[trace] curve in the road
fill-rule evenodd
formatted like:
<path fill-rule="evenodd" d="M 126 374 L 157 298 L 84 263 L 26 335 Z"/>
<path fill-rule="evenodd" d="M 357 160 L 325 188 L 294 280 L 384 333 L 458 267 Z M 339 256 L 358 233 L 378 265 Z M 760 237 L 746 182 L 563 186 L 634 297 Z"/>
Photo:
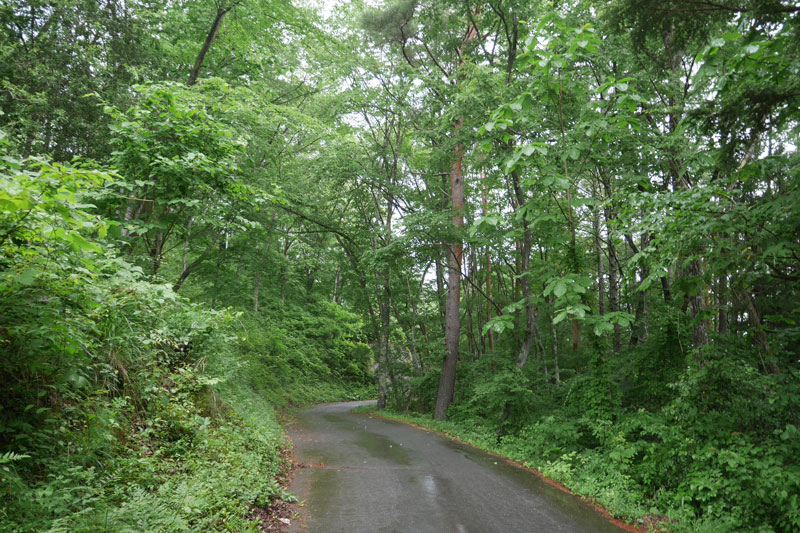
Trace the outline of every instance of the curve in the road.
<path fill-rule="evenodd" d="M 293 412 L 293 421 L 287 428 L 294 443 L 295 457 L 306 466 L 295 473 L 292 489 L 304 504 L 302 520 L 293 524 L 293 530 L 330 533 L 341 532 L 502 532 L 617 532 L 621 530 L 579 499 L 549 485 L 533 474 L 474 448 L 398 422 L 352 413 L 353 407 L 370 402 L 351 402 L 323 405 Z"/>

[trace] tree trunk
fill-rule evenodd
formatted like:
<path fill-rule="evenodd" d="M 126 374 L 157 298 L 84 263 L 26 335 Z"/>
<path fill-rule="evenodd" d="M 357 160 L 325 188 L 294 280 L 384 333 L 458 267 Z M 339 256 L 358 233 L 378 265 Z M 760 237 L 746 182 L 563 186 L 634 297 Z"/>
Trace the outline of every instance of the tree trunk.
<path fill-rule="evenodd" d="M 338 265 L 335 273 L 334 280 L 334 286 L 332 298 L 333 303 L 339 304 L 339 293 L 341 281 L 341 269 Z"/>
<path fill-rule="evenodd" d="M 552 338 L 553 369 L 556 384 L 560 383 L 560 372 L 558 360 L 558 339 L 557 334 L 556 327 L 551 318 L 550 322 L 550 326 Z M 555 299 L 551 294 L 548 299 L 552 307 L 555 308 Z"/>
<path fill-rule="evenodd" d="M 692 335 L 693 347 L 697 352 L 696 359 L 701 366 L 703 363 L 702 348 L 708 344 L 708 333 L 706 320 L 700 318 L 705 308 L 703 296 L 703 290 L 701 289 L 695 294 L 689 296 L 689 307 L 692 319 Z M 697 259 L 693 259 L 690 263 L 685 272 L 686 276 L 699 278 L 703 275 L 701 262 Z"/>
<path fill-rule="evenodd" d="M 385 408 L 388 394 L 387 385 L 387 374 L 391 379 L 394 391 L 394 373 L 390 371 L 389 344 L 389 339 L 391 331 L 390 316 L 392 302 L 391 287 L 391 269 L 387 266 L 381 270 L 378 275 L 380 278 L 379 282 L 382 287 L 383 297 L 379 297 L 380 327 L 380 339 L 378 369 L 378 409 Z M 394 197 L 390 194 L 386 194 L 387 203 L 385 220 L 383 230 L 383 246 L 389 246 L 392 238 L 392 218 L 394 207 Z M 373 248 L 377 247 L 377 241 L 373 241 Z"/>
<path fill-rule="evenodd" d="M 522 217 L 523 237 L 520 248 L 520 284 L 526 315 L 525 325 L 526 329 L 524 338 L 518 354 L 517 363 L 517 368 L 523 368 L 527 361 L 534 338 L 537 334 L 536 313 L 532 300 L 529 274 L 532 243 L 532 232 L 527 217 Z M 519 174 L 515 170 L 511 174 L 517 209 L 525 204 L 526 199 L 521 187 Z"/>
<path fill-rule="evenodd" d="M 448 273 L 448 285 L 445 318 L 445 341 L 447 353 L 442 368 L 437 397 L 434 418 L 438 420 L 446 419 L 446 412 L 452 402 L 454 396 L 457 362 L 459 354 L 460 326 L 460 281 L 463 247 L 462 242 L 457 241 L 447 245 Z M 453 211 L 453 224 L 458 232 L 462 228 L 464 219 L 464 189 L 462 171 L 463 148 L 460 144 L 455 147 L 454 161 L 450 175 L 451 204 Z M 457 131 L 460 127 L 463 121 L 459 121 L 456 126 Z"/>
<path fill-rule="evenodd" d="M 641 343 L 646 343 L 648 336 L 647 313 L 647 302 L 648 290 L 643 290 L 636 293 L 635 314 L 634 320 L 631 326 L 631 335 L 629 345 L 634 346 Z M 649 244 L 647 235 L 645 232 L 641 237 L 640 247 L 636 247 L 635 243 L 630 235 L 626 235 L 626 240 L 628 241 L 633 252 L 637 253 L 641 250 L 645 250 Z M 644 264 L 640 270 L 640 277 L 643 281 L 650 273 L 649 267 Z"/>
<path fill-rule="evenodd" d="M 548 376 L 547 355 L 541 339 L 541 336 L 538 331 L 538 324 L 537 327 L 537 342 L 542 361 L 543 371 L 544 376 Z"/>
<path fill-rule="evenodd" d="M 607 253 L 609 261 L 609 266 L 608 270 L 609 278 L 608 303 L 610 312 L 619 312 L 619 307 L 618 260 L 615 247 L 613 243 L 613 235 L 611 229 L 611 222 L 614 217 L 610 206 L 605 209 L 605 212 L 608 229 Z M 612 339 L 612 348 L 615 355 L 621 351 L 621 329 L 618 323 L 615 322 L 613 326 Z"/>
<path fill-rule="evenodd" d="M 268 256 L 272 241 L 268 241 L 263 250 L 256 268 L 253 291 L 253 309 L 255 313 L 258 313 L 259 307 L 259 296 L 260 288 L 263 276 L 263 264 L 265 263 Z M 271 231 L 267 231 L 267 239 L 270 235 Z M 275 221 L 275 215 L 273 215 L 272 220 Z"/>
<path fill-rule="evenodd" d="M 205 57 L 216 37 L 225 15 L 235 6 L 231 5 L 226 8 L 224 0 L 219 7 L 214 21 L 207 35 L 203 45 L 197 57 L 186 85 L 193 86 L 197 80 Z"/>
<path fill-rule="evenodd" d="M 492 310 L 491 299 L 492 295 L 491 274 L 492 270 L 491 265 L 491 256 L 488 247 L 487 248 L 485 258 L 486 267 L 485 265 L 486 279 L 485 288 L 487 303 L 487 322 L 492 320 Z M 481 178 L 484 183 L 482 187 L 482 213 L 484 216 L 488 215 L 488 191 L 485 182 L 485 177 L 484 170 L 481 168 Z M 490 327 L 488 331 L 489 351 L 494 352 L 494 332 Z"/>
<path fill-rule="evenodd" d="M 217 237 L 215 236 L 198 258 L 197 258 L 192 262 L 183 266 L 180 276 L 173 286 L 173 291 L 178 292 L 186 280 L 189 276 L 206 258 L 209 253 L 217 243 Z"/>
<path fill-rule="evenodd" d="M 445 316 L 445 340 L 447 352 L 441 374 L 435 409 L 434 418 L 440 420 L 446 418 L 446 412 L 452 402 L 454 396 L 457 362 L 459 354 L 460 326 L 460 281 L 463 244 L 459 236 L 457 241 L 448 245 L 448 295 Z M 463 148 L 462 144 L 456 144 L 454 151 L 454 158 L 450 174 L 451 206 L 453 210 L 453 224 L 458 232 L 462 229 L 464 218 L 464 189 L 462 168 Z M 464 58 L 464 44 L 473 40 L 477 35 L 477 29 L 472 23 L 468 28 L 458 56 Z M 453 132 L 456 136 L 463 125 L 463 119 L 458 119 L 454 125 Z M 476 14 L 481 13 L 478 7 Z"/>
<path fill-rule="evenodd" d="M 420 316 L 418 310 L 416 300 L 413 296 L 411 291 L 410 280 L 411 279 L 407 278 L 407 283 L 410 305 L 416 321 L 419 323 L 420 330 L 423 335 L 427 347 L 430 343 L 426 325 Z M 420 280 L 420 292 L 428 269 L 427 265 Z"/>
<path fill-rule="evenodd" d="M 721 335 L 725 335 L 729 334 L 729 318 L 727 290 L 727 280 L 724 276 L 720 276 L 718 280 L 717 291 L 718 319 L 718 325 L 717 332 Z"/>
<path fill-rule="evenodd" d="M 748 319 L 753 330 L 754 340 L 758 350 L 763 369 L 767 373 L 779 374 L 780 370 L 772 359 L 772 355 L 768 341 L 764 331 L 761 315 L 752 297 L 750 291 L 742 289 L 739 293 L 739 299 L 742 303 L 747 311 Z"/>
<path fill-rule="evenodd" d="M 152 267 L 152 274 L 154 275 L 158 273 L 163 259 L 163 249 L 165 238 L 163 232 L 157 232 L 153 240 L 153 243 L 151 247 Z"/>
<path fill-rule="evenodd" d="M 219 250 L 213 282 L 212 295 L 211 308 L 214 309 L 216 305 L 219 291 L 219 287 L 221 270 L 224 254 L 225 246 L 224 242 L 219 245 Z"/>
<path fill-rule="evenodd" d="M 286 239 L 284 244 L 283 253 L 284 259 L 281 265 L 280 272 L 281 283 L 280 288 L 280 299 L 282 304 L 286 303 L 285 302 L 285 298 L 286 286 L 288 282 L 288 277 L 289 273 L 288 266 L 289 261 L 288 258 L 288 253 L 293 243 L 290 239 Z"/>
<path fill-rule="evenodd" d="M 262 279 L 263 274 L 260 268 L 259 268 L 256 273 L 254 281 L 253 292 L 253 312 L 258 314 L 259 308 L 259 297 L 260 287 Z"/>
<path fill-rule="evenodd" d="M 594 241 L 595 253 L 597 257 L 597 303 L 598 315 L 602 316 L 606 312 L 604 299 L 605 293 L 604 265 L 600 231 L 601 215 L 599 205 L 595 204 L 593 211 L 593 217 L 592 221 L 593 225 Z M 596 183 L 593 183 L 593 195 L 597 198 L 599 194 L 597 190 Z"/>
<path fill-rule="evenodd" d="M 400 326 L 403 330 L 410 341 L 407 350 L 410 356 L 415 375 L 420 375 L 422 367 L 420 362 L 419 353 L 414 323 L 407 320 L 403 320 L 399 309 L 395 300 L 393 298 L 392 305 L 395 318 Z"/>
<path fill-rule="evenodd" d="M 446 315 L 445 293 L 444 282 L 444 271 L 441 260 L 437 260 L 435 264 L 436 274 L 436 282 L 437 308 L 439 313 L 439 317 L 442 329 L 445 329 Z"/>
<path fill-rule="evenodd" d="M 390 312 L 389 295 L 384 293 L 384 297 L 379 299 L 380 328 L 378 354 L 378 398 L 377 405 L 378 409 L 383 409 L 386 407 L 388 392 L 388 386 L 387 379 L 389 363 L 389 344 L 390 322 Z"/>

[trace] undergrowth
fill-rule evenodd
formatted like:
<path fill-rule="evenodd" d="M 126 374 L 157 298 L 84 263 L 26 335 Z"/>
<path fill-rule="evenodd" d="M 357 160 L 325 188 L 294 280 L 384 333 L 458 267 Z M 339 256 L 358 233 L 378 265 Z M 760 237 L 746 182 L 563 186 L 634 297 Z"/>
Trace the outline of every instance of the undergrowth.
<path fill-rule="evenodd" d="M 90 196 L 115 176 L 83 167 L 54 164 L 42 159 L 19 160 L 4 152 L 0 135 L 0 376 L 0 532 L 259 531 L 252 509 L 292 498 L 275 480 L 286 466 L 280 456 L 285 437 L 273 409 L 279 404 L 358 397 L 369 393 L 368 359 L 361 357 L 359 366 L 352 366 L 343 357 L 364 350 L 351 333 L 330 327 L 334 320 L 316 322 L 328 329 L 317 334 L 344 354 L 339 366 L 308 371 L 310 349 L 323 354 L 325 343 L 310 341 L 301 352 L 299 340 L 262 318 L 250 318 L 231 310 L 215 311 L 177 296 L 171 287 L 147 275 L 115 250 L 119 226 L 95 215 Z"/>
<path fill-rule="evenodd" d="M 797 531 L 800 527 L 800 440 L 795 419 L 795 390 L 798 376 L 793 372 L 783 376 L 760 376 L 757 371 L 745 372 L 728 357 L 709 361 L 702 369 L 690 368 L 676 375 L 669 399 L 658 409 L 626 409 L 608 396 L 608 376 L 603 372 L 571 379 L 559 386 L 538 382 L 536 388 L 526 384 L 530 378 L 519 374 L 517 382 L 533 400 L 527 403 L 544 408 L 514 414 L 512 394 L 505 411 L 488 409 L 480 397 L 482 388 L 500 387 L 507 390 L 510 377 L 501 372 L 488 376 L 472 395 L 449 409 L 449 421 L 433 420 L 429 414 L 411 414 L 401 407 L 381 412 L 384 416 L 423 426 L 523 464 L 566 486 L 570 491 L 607 509 L 611 515 L 644 527 L 655 523 L 663 530 L 681 532 L 738 531 Z"/>

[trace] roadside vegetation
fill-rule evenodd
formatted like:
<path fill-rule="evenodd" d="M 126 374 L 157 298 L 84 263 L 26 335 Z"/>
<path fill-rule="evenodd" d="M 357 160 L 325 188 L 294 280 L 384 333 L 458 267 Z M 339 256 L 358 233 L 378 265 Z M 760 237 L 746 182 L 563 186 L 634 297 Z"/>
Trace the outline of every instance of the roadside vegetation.
<path fill-rule="evenodd" d="M 149 280 L 141 269 L 119 252 L 113 234 L 119 235 L 119 224 L 101 218 L 91 202 L 120 177 L 86 167 L 59 164 L 40 158 L 22 160 L 10 153 L 8 140 L 2 142 L 0 158 L 3 174 L 0 192 L 3 231 L 0 331 L 3 335 L 2 398 L 0 437 L 5 449 L 0 457 L 1 531 L 260 531 L 254 507 L 267 508 L 276 501 L 293 499 L 276 480 L 287 467 L 280 451 L 288 444 L 274 412 L 277 406 L 370 396 L 367 347 L 360 343 L 359 318 L 327 303 L 301 308 L 289 304 L 266 319 L 229 308 L 214 310 L 179 297 L 170 285 Z"/>

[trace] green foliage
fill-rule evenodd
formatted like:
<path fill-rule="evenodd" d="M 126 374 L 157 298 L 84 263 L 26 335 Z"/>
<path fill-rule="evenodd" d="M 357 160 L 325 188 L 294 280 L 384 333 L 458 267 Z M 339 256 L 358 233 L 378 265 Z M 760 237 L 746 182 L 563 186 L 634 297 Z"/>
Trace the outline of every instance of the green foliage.
<path fill-rule="evenodd" d="M 372 351 L 362 341 L 362 325 L 358 317 L 329 302 L 321 302 L 303 307 L 281 306 L 275 301 L 264 308 L 261 315 L 244 316 L 235 322 L 240 341 L 236 343 L 237 355 L 233 360 L 238 361 L 231 369 L 236 377 L 232 376 L 226 379 L 245 382 L 257 395 L 269 399 L 274 405 L 302 404 L 340 399 L 362 399 L 371 397 L 371 371 Z"/>
<path fill-rule="evenodd" d="M 256 529 L 247 518 L 250 505 L 266 505 L 275 498 L 289 498 L 274 480 L 281 467 L 277 452 L 283 437 L 267 403 L 258 406 L 259 423 L 247 422 L 225 406 L 211 387 L 223 379 L 202 372 L 208 361 L 236 339 L 227 330 L 233 316 L 186 303 L 168 287 L 147 282 L 140 269 L 114 254 L 106 235 L 114 226 L 98 217 L 88 199 L 113 175 L 38 159 L 18 160 L 4 150 L 2 160 L 0 298 L 2 309 L 2 410 L 0 418 L 2 528 L 19 531 L 160 530 Z"/>
<path fill-rule="evenodd" d="M 390 416 L 429 427 L 537 469 L 545 475 L 565 484 L 573 493 L 594 500 L 615 515 L 630 520 L 651 513 L 669 516 L 678 530 L 706 530 L 730 528 L 771 531 L 790 531 L 797 528 L 798 471 L 795 459 L 799 451 L 795 416 L 770 406 L 786 393 L 774 379 L 770 384 L 752 375 L 732 374 L 733 365 L 722 363 L 707 369 L 686 371 L 675 386 L 681 393 L 663 410 L 614 411 L 614 420 L 592 411 L 572 412 L 586 400 L 560 408 L 549 405 L 540 419 L 503 435 L 497 425 L 488 423 L 493 417 L 454 404 L 451 422 L 436 422 L 427 417 L 384 413 Z M 750 414 L 764 411 L 785 414 L 758 420 Z M 695 393 L 703 397 L 707 405 L 699 410 Z M 736 382 L 712 385 L 710 377 Z M 739 395 L 728 395 L 730 389 L 746 391 Z"/>
<path fill-rule="evenodd" d="M 282 436 L 272 406 L 374 396 L 374 370 L 393 409 L 428 412 L 435 403 L 443 352 L 448 243 L 462 242 L 459 365 L 450 422 L 424 422 L 531 465 L 626 518 L 667 516 L 673 530 L 797 530 L 800 320 L 797 284 L 800 274 L 800 157 L 798 153 L 798 16 L 788 0 L 501 2 L 486 4 L 392 0 L 378 6 L 342 6 L 325 25 L 309 10 L 278 1 L 175 2 L 8 0 L 0 10 L 0 114 L 8 131 L 0 137 L 0 512 L 5 530 L 256 530 L 246 506 L 288 497 L 275 482 Z M 216 9 L 230 9 L 204 58 L 197 85 L 184 86 Z M 464 229 L 453 227 L 447 177 L 458 168 L 465 188 Z"/>
<path fill-rule="evenodd" d="M 746 530 L 791 531 L 797 527 L 797 416 L 800 411 L 796 371 L 779 376 L 766 376 L 750 363 L 747 346 L 728 345 L 722 353 L 709 352 L 704 366 L 689 365 L 675 340 L 676 332 L 666 325 L 652 341 L 661 349 L 657 355 L 645 347 L 632 349 L 629 361 L 591 357 L 584 372 L 566 378 L 560 386 L 540 382 L 494 355 L 460 366 L 458 396 L 450 409 L 448 422 L 436 422 L 425 416 L 400 415 L 401 419 L 421 424 L 525 464 L 566 485 L 575 493 L 598 503 L 615 515 L 633 522 L 644 515 L 668 517 L 676 531 Z M 416 380 L 427 388 L 432 399 L 436 385 L 428 376 Z"/>
<path fill-rule="evenodd" d="M 462 369 L 458 379 L 470 385 L 460 388 L 459 395 L 463 394 L 465 399 L 452 406 L 448 413 L 453 420 L 465 423 L 471 422 L 479 425 L 492 424 L 502 432 L 518 428 L 528 417 L 532 408 L 536 405 L 535 395 L 531 393 L 532 383 L 528 376 L 507 361 L 499 361 L 494 358 L 488 358 Z"/>
<path fill-rule="evenodd" d="M 5 29 L 0 37 L 0 108 L 5 126 L 24 156 L 51 154 L 56 161 L 68 161 L 76 155 L 100 158 L 108 155 L 107 124 L 100 109 L 83 96 L 96 91 L 115 104 L 120 105 L 129 100 L 127 89 L 140 76 L 147 78 L 157 74 L 165 66 L 163 57 L 158 52 L 159 45 L 149 12 L 161 12 L 167 3 L 158 1 L 134 1 L 122 3 L 106 0 L 87 2 L 76 0 L 11 0 L 3 3 L 0 13 L 0 25 Z"/>
<path fill-rule="evenodd" d="M 105 110 L 114 119 L 111 126 L 114 166 L 125 179 L 115 185 L 118 193 L 107 209 L 123 214 L 125 232 L 132 248 L 141 242 L 151 259 L 153 272 L 158 272 L 165 251 L 171 247 L 172 239 L 176 235 L 188 237 L 188 231 L 204 237 L 213 228 L 231 229 L 240 220 L 228 211 L 238 195 L 236 155 L 243 151 L 244 140 L 220 120 L 224 115 L 232 113 L 233 108 L 227 101 L 232 90 L 224 81 L 211 79 L 190 88 L 176 84 L 162 83 L 136 87 L 137 103 L 124 112 L 106 104 Z"/>

